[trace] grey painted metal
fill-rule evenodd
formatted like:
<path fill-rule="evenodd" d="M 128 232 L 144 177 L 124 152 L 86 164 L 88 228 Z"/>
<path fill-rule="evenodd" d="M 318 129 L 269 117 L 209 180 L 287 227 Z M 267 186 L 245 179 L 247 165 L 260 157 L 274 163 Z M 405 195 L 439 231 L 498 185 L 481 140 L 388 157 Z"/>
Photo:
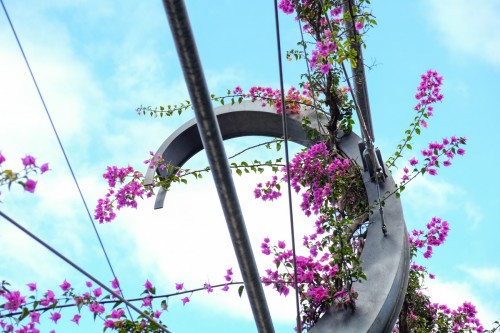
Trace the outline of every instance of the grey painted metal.
<path fill-rule="evenodd" d="M 375 141 L 368 95 L 362 50 L 358 42 L 353 42 L 352 47 L 357 51 L 357 66 L 351 70 L 354 78 L 354 93 L 356 100 L 358 106 L 365 121 L 366 126 L 372 141 Z M 357 34 L 352 20 L 346 20 L 347 35 L 349 39 L 355 39 Z M 344 12 L 349 12 L 350 5 L 357 0 L 343 0 L 343 8 Z"/>
<path fill-rule="evenodd" d="M 164 0 L 163 3 L 175 44 L 192 104 L 195 112 L 199 134 L 207 156 L 233 245 L 258 331 L 266 333 L 273 333 L 274 329 L 249 238 L 237 194 L 231 174 L 220 131 L 212 106 L 210 97 L 185 5 L 183 0 Z"/>
<path fill-rule="evenodd" d="M 310 332 L 315 333 L 323 333 L 340 332 L 344 333 L 375 332 L 390 332 L 396 321 L 402 305 L 408 281 L 409 263 L 409 248 L 406 228 L 400 201 L 393 196 L 385 200 L 384 213 L 389 232 L 385 238 L 382 233 L 380 215 L 376 212 L 370 215 L 370 223 L 366 243 L 361 256 L 363 268 L 368 280 L 361 283 L 356 283 L 353 287 L 360 292 L 356 311 L 339 311 L 333 308 L 326 314 Z M 247 136 L 259 136 L 280 137 L 282 132 L 281 118 L 272 107 L 263 107 L 257 102 L 244 101 L 240 104 L 221 106 L 215 110 L 223 139 Z M 203 149 L 196 127 L 195 120 L 190 120 L 166 139 L 157 151 L 169 164 L 180 167 L 195 154 Z M 316 119 L 316 113 L 309 109 L 304 109 L 301 114 L 287 117 L 290 140 L 309 146 L 314 143 L 308 139 L 301 125 L 302 118 L 308 116 L 311 121 L 311 128 L 321 127 L 321 120 Z M 363 169 L 362 157 L 358 145 L 361 140 L 357 135 L 351 134 L 342 138 L 339 143 L 340 149 Z M 364 183 L 367 190 L 369 202 L 374 202 L 377 197 L 376 183 L 372 182 L 368 170 L 362 173 Z M 389 176 L 381 186 L 382 193 L 394 189 L 394 181 L 388 172 Z M 166 192 L 162 191 L 156 200 L 155 208 L 162 208 Z M 155 170 L 148 169 L 145 183 L 152 184 Z M 169 170 L 156 170 L 162 178 L 169 177 Z"/>

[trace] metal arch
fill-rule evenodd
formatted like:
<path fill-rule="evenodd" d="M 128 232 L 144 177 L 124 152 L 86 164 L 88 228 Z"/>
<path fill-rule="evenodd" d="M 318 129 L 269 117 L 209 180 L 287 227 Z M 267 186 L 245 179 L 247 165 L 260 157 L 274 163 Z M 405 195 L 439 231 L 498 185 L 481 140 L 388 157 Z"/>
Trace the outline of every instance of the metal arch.
<path fill-rule="evenodd" d="M 322 333 L 341 332 L 345 333 L 374 332 L 391 332 L 400 312 L 407 286 L 410 258 L 406 227 L 400 202 L 394 195 L 385 200 L 384 215 L 389 232 L 386 237 L 382 234 L 381 221 L 378 213 L 371 213 L 366 243 L 361 256 L 363 270 L 367 277 L 364 283 L 356 283 L 352 286 L 359 292 L 356 311 L 337 310 L 332 307 L 309 332 L 314 333 Z M 221 106 L 215 110 L 223 140 L 245 136 L 259 136 L 282 137 L 282 118 L 270 107 L 262 107 L 259 103 L 246 101 L 239 104 Z M 195 154 L 203 149 L 194 118 L 185 124 L 166 139 L 157 151 L 168 164 L 179 168 Z M 311 121 L 311 129 L 321 125 L 321 120 L 316 119 L 316 114 L 310 110 L 297 115 L 287 117 L 290 139 L 306 146 L 313 144 L 307 137 L 301 123 L 303 117 L 308 116 Z M 339 148 L 362 168 L 362 159 L 358 144 L 362 139 L 353 133 L 344 137 L 339 143 Z M 377 188 L 375 183 L 371 181 L 368 171 L 363 171 L 362 176 L 367 192 L 369 202 L 375 202 L 377 198 Z M 382 193 L 394 189 L 395 182 L 389 172 L 385 183 L 380 184 Z M 156 199 L 155 208 L 162 208 L 167 191 L 161 190 Z M 146 184 L 152 184 L 155 170 L 149 168 L 144 179 Z M 168 177 L 171 171 L 165 170 L 156 170 L 162 178 Z"/>

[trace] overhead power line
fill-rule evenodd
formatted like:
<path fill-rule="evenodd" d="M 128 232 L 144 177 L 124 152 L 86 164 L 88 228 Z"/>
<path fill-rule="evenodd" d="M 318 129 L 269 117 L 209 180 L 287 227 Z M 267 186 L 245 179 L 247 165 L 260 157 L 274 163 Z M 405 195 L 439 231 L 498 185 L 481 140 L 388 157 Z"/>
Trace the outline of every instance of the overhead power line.
<path fill-rule="evenodd" d="M 57 140 L 71 174 L 78 191 L 80 197 L 82 201 L 88 217 L 91 223 L 109 267 L 114 278 L 117 279 L 117 278 L 112 265 L 101 238 L 90 213 L 89 209 L 82 192 L 68 157 L 64 148 L 46 104 L 40 89 L 38 85 L 28 60 L 7 10 L 4 4 L 3 0 L 0 0 L 5 14 L 18 45 L 35 86 L 38 94 Z M 130 317 L 132 318 L 130 311 L 127 306 Z"/>
<path fill-rule="evenodd" d="M 27 235 L 43 246 L 61 259 L 91 280 L 112 295 L 132 309 L 145 318 L 151 323 L 156 325 L 165 332 L 170 333 L 170 331 L 150 316 L 146 314 L 127 300 L 89 273 L 74 263 L 73 262 L 44 241 L 18 223 L 10 217 L 1 211 L 0 210 L 0 215 L 6 220 L 15 226 Z"/>
<path fill-rule="evenodd" d="M 288 132 L 286 110 L 286 103 L 284 90 L 283 73 L 281 54 L 281 47 L 279 23 L 278 10 L 278 5 L 277 0 L 274 1 L 275 23 L 279 71 L 279 75 L 281 95 L 281 107 L 283 130 L 285 152 L 286 174 L 287 180 L 288 204 L 292 247 L 293 267 L 293 280 L 295 284 L 296 322 L 297 326 L 297 332 L 302 333 L 302 327 L 300 315 L 299 286 L 297 276 L 297 267 L 296 252 L 295 235 L 292 200 L 291 182 L 288 143 Z"/>

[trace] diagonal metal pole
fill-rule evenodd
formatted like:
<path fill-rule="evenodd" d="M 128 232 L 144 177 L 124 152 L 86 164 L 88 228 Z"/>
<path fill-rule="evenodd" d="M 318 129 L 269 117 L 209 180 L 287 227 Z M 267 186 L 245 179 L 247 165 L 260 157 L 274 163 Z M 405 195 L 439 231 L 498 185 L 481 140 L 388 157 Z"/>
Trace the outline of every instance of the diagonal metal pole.
<path fill-rule="evenodd" d="M 207 156 L 232 241 L 256 324 L 259 332 L 273 333 L 274 329 L 255 260 L 251 246 L 227 159 L 219 126 L 213 110 L 206 82 L 185 5 L 183 0 L 162 0 L 176 47 L 195 114 L 198 128 Z"/>

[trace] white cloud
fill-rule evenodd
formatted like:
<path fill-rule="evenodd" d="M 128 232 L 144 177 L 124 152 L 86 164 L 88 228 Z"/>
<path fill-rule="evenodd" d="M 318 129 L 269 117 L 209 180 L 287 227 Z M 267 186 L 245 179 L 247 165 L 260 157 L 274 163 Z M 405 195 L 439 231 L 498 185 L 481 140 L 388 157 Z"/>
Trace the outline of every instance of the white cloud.
<path fill-rule="evenodd" d="M 489 287 L 500 288 L 500 267 L 475 267 L 461 266 L 460 268 L 469 275 L 476 281 Z"/>
<path fill-rule="evenodd" d="M 228 268 L 233 267 L 236 281 L 242 281 L 233 249 L 211 176 L 209 173 L 204 181 L 191 181 L 187 186 L 179 185 L 174 186 L 166 197 L 165 206 L 162 210 L 153 211 L 153 202 L 145 202 L 145 206 L 136 211 L 124 212 L 121 228 L 125 227 L 136 248 L 134 261 L 140 263 L 144 275 L 152 274 L 157 281 L 162 281 L 161 288 L 168 292 L 173 290 L 174 282 L 184 282 L 187 288 L 196 288 L 202 286 L 208 280 L 213 284 L 224 282 L 223 276 Z M 270 203 L 259 202 L 253 198 L 252 190 L 256 182 L 266 179 L 266 175 L 235 177 L 246 224 L 260 272 L 273 266 L 269 258 L 260 253 L 260 245 L 264 237 L 269 236 L 273 241 L 284 240 L 290 245 L 289 219 L 286 198 L 281 198 L 278 202 Z M 236 287 L 232 287 L 232 291 L 226 295 L 219 291 L 208 297 L 195 295 L 196 301 L 213 310 L 251 318 L 251 312 L 246 298 L 240 301 L 236 291 Z M 294 316 L 294 300 L 293 295 L 283 298 L 269 288 L 265 288 L 274 320 L 289 322 Z M 300 212 L 296 209 L 295 214 L 297 237 L 301 237 L 309 224 L 304 222 Z M 295 208 L 299 207 L 295 201 Z"/>
<path fill-rule="evenodd" d="M 474 228 L 480 225 L 484 217 L 484 215 L 482 211 L 478 205 L 471 202 L 472 201 L 466 201 L 465 204 L 464 208 L 467 216 L 467 220 L 471 221 Z"/>
<path fill-rule="evenodd" d="M 407 187 L 407 190 L 402 194 L 403 202 L 413 210 L 422 214 L 427 218 L 429 214 L 425 214 L 425 212 L 446 211 L 453 208 L 455 205 L 454 198 L 458 195 L 462 195 L 464 192 L 456 186 L 428 175 L 416 177 Z"/>
<path fill-rule="evenodd" d="M 455 51 L 463 52 L 488 62 L 500 68 L 500 30 L 497 25 L 498 19 L 500 16 L 500 3 L 496 0 L 485 0 L 475 3 L 465 0 L 443 0 L 439 1 L 427 0 L 425 2 L 426 7 L 424 11 L 428 16 L 431 23 L 440 33 L 440 39 Z"/>

